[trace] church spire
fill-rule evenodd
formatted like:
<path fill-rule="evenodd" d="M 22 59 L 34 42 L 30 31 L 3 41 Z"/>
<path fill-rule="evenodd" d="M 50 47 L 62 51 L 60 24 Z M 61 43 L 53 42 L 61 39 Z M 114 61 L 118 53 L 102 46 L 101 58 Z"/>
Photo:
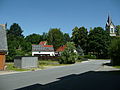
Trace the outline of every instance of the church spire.
<path fill-rule="evenodd" d="M 116 36 L 115 30 L 115 26 L 112 21 L 112 20 L 109 14 L 108 13 L 108 17 L 106 25 L 106 32 L 107 30 L 110 34 L 110 36 Z"/>

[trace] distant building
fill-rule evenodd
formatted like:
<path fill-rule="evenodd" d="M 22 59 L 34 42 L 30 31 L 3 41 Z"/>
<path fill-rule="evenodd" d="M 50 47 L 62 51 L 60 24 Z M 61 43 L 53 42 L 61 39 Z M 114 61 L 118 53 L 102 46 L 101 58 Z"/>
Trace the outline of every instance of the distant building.
<path fill-rule="evenodd" d="M 7 43 L 6 30 L 6 25 L 4 24 L 0 24 L 0 70 L 4 70 L 5 64 L 5 55 L 7 54 L 8 50 Z"/>
<path fill-rule="evenodd" d="M 43 41 L 38 44 L 40 45 L 32 45 L 32 56 L 55 56 L 55 54 L 54 50 L 53 45 L 45 45 L 48 43 L 45 41 Z"/>
<path fill-rule="evenodd" d="M 65 50 L 66 46 L 67 45 L 63 45 L 59 47 L 56 51 L 56 55 L 60 56 L 63 51 Z"/>
<path fill-rule="evenodd" d="M 109 32 L 110 36 L 116 36 L 115 26 L 112 21 L 112 20 L 108 14 L 107 24 L 106 22 L 106 27 L 105 27 L 108 32 Z"/>

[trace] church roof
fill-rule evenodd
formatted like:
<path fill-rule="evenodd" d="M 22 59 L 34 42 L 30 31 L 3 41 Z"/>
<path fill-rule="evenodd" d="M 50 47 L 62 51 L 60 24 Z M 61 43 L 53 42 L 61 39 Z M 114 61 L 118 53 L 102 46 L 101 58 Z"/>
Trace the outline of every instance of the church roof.
<path fill-rule="evenodd" d="M 5 26 L 6 28 L 5 24 L 0 24 L 0 52 L 7 52 L 8 51 L 7 42 L 6 31 Z"/>
<path fill-rule="evenodd" d="M 108 17 L 107 21 L 106 26 L 110 26 L 111 25 L 115 26 L 112 21 L 111 17 L 108 15 Z"/>

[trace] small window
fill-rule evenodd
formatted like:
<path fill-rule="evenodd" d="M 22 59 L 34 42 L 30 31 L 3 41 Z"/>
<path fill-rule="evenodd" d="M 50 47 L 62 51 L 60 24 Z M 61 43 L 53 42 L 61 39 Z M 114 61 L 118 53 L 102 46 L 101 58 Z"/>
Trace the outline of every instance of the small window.
<path fill-rule="evenodd" d="M 113 33 L 113 28 L 111 28 L 111 33 Z"/>

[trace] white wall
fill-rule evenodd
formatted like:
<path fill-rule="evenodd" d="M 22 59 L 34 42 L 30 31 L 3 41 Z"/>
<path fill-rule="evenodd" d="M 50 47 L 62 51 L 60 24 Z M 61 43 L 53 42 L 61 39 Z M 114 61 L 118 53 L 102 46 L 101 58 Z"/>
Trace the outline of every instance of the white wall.
<path fill-rule="evenodd" d="M 50 54 L 50 56 L 55 56 L 55 52 L 42 52 L 36 51 L 32 51 L 32 56 L 34 56 L 34 54 Z"/>

